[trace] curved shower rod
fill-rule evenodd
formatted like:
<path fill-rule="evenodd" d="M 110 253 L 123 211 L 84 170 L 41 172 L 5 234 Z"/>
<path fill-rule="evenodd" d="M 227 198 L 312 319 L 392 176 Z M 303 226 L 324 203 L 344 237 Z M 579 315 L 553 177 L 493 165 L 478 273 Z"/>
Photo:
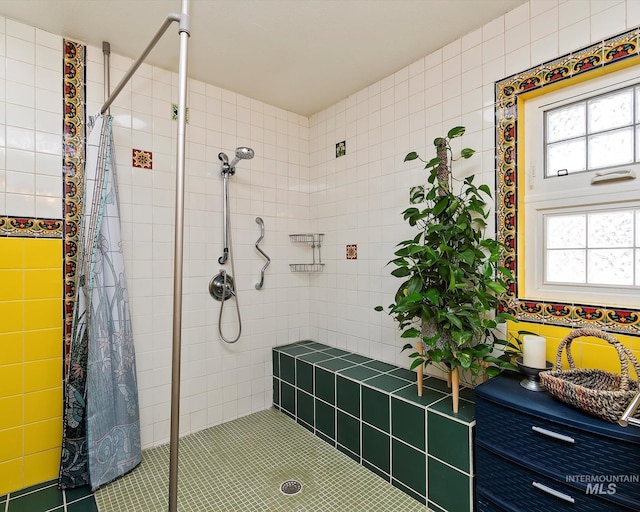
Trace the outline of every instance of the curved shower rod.
<path fill-rule="evenodd" d="M 256 217 L 255 222 L 260 226 L 261 232 L 260 236 L 255 243 L 255 247 L 260 254 L 266 259 L 266 263 L 261 270 L 261 275 L 260 282 L 255 284 L 255 289 L 259 290 L 263 287 L 264 281 L 264 273 L 271 261 L 268 255 L 260 249 L 259 244 L 264 237 L 264 220 L 260 217 Z"/>

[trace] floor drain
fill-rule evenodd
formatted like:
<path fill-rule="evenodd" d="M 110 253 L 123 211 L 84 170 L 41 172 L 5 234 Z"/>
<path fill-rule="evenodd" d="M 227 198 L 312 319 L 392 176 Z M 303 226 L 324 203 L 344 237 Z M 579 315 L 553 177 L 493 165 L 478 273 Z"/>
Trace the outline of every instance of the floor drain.
<path fill-rule="evenodd" d="M 300 493 L 302 488 L 302 484 L 298 481 L 294 480 L 288 480 L 281 484 L 280 489 L 282 493 L 289 496 L 294 495 Z"/>

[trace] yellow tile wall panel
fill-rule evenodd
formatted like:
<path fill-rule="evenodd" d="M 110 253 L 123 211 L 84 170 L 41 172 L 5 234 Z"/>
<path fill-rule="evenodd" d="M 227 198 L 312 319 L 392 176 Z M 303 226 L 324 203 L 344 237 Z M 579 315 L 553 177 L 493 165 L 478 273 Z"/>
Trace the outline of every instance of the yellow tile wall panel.
<path fill-rule="evenodd" d="M 16 490 L 20 489 L 24 487 L 23 480 L 23 465 L 24 463 L 22 458 L 18 458 L 7 462 L 0 462 L 0 495 Z"/>
<path fill-rule="evenodd" d="M 0 365 L 13 364 L 21 363 L 23 360 L 23 333 L 0 333 Z"/>
<path fill-rule="evenodd" d="M 24 299 L 48 299 L 61 298 L 63 293 L 62 284 L 62 272 L 61 268 L 46 269 L 26 269 L 24 272 Z"/>
<path fill-rule="evenodd" d="M 57 418 L 61 421 L 62 415 L 62 402 L 63 398 L 62 387 L 57 388 L 31 393 L 24 394 L 24 423 L 27 424 Z"/>
<path fill-rule="evenodd" d="M 62 422 L 61 418 L 56 418 L 34 423 L 25 424 L 24 429 L 24 455 L 28 455 L 44 451 L 60 446 L 62 437 Z"/>
<path fill-rule="evenodd" d="M 23 446 L 23 426 L 15 428 L 0 430 L 0 463 L 15 459 L 22 456 Z"/>
<path fill-rule="evenodd" d="M 62 357 L 55 359 L 51 359 L 24 363 L 24 392 L 27 393 L 60 387 L 62 380 Z"/>
<path fill-rule="evenodd" d="M 24 256 L 24 268 L 55 268 L 61 266 L 62 258 L 62 240 L 58 239 L 25 239 Z"/>
<path fill-rule="evenodd" d="M 55 328 L 62 326 L 62 297 L 58 299 L 46 299 L 28 300 L 24 302 L 24 329 L 29 330 Z"/>
<path fill-rule="evenodd" d="M 46 359 L 50 359 L 58 357 L 62 357 L 63 343 L 63 331 L 61 327 L 60 328 L 29 331 L 25 331 L 23 336 L 24 356 L 24 362 Z"/>
<path fill-rule="evenodd" d="M 0 398 L 0 411 L 2 412 L 0 415 L 0 430 L 23 425 L 23 395 L 17 395 L 5 398 Z"/>
<path fill-rule="evenodd" d="M 23 485 L 24 487 L 40 483 L 52 479 L 57 478 L 59 468 L 61 448 L 55 448 L 24 457 L 24 480 Z"/>
<path fill-rule="evenodd" d="M 15 300 L 19 300 L 23 298 L 24 286 L 23 287 L 24 274 L 21 269 L 0 269 L 0 301 Z"/>
<path fill-rule="evenodd" d="M 15 364 L 11 365 L 4 365 L 0 366 L 0 398 L 8 397 L 22 394 L 24 390 L 23 379 L 23 369 L 22 364 Z"/>
<path fill-rule="evenodd" d="M 0 257 L 0 268 L 5 269 L 23 269 L 23 248 L 25 239 L 14 237 L 5 237 L 0 239 L 0 253 L 3 257 Z"/>
<path fill-rule="evenodd" d="M 23 301 L 0 301 L 0 333 L 15 332 L 22 331 L 24 327 L 23 316 Z"/>

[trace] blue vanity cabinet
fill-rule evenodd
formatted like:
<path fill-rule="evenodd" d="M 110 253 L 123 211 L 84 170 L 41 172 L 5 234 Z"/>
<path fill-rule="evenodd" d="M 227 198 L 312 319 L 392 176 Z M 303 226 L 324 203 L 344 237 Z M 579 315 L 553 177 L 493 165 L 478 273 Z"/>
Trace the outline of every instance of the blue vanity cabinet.
<path fill-rule="evenodd" d="M 640 510 L 640 428 L 630 426 L 625 428 L 592 417 L 555 399 L 546 392 L 531 392 L 520 386 L 521 374 L 505 373 L 478 386 L 475 391 L 476 403 L 475 471 L 476 477 L 476 508 L 478 512 L 508 511 L 539 512 L 564 511 L 599 512 Z"/>

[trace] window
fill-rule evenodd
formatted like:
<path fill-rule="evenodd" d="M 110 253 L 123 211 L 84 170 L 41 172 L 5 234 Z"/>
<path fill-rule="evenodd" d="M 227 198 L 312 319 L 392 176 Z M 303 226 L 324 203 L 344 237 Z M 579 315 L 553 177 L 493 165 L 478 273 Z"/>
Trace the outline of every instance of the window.
<path fill-rule="evenodd" d="M 640 172 L 640 80 L 637 69 L 631 68 L 551 92 L 524 102 L 525 134 L 525 197 L 525 264 L 524 295 L 535 299 L 640 307 L 640 179 L 635 178 Z"/>

